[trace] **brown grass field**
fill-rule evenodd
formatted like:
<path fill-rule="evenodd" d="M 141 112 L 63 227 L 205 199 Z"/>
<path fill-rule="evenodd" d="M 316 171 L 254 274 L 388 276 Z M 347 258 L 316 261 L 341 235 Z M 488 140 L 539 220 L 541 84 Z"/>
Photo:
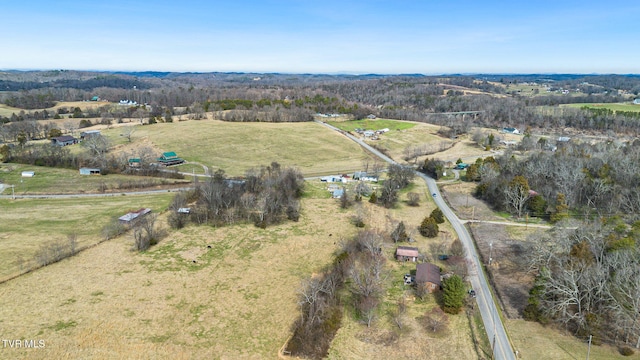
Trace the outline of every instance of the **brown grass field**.
<path fill-rule="evenodd" d="M 132 209 L 138 209 L 142 207 L 148 207 L 157 212 L 166 209 L 173 194 L 163 194 L 136 196 L 122 196 L 102 198 L 40 199 L 34 199 L 0 200 L 0 257 L 0 281 L 35 267 L 34 254 L 44 245 L 57 241 L 65 241 L 69 233 L 76 233 L 78 237 L 78 243 L 80 247 L 93 245 L 102 240 L 100 234 L 102 227 L 114 217 L 120 216 Z"/>
<path fill-rule="evenodd" d="M 298 316 L 297 294 L 301 281 L 330 262 L 342 239 L 352 236 L 357 229 L 348 221 L 354 210 L 340 210 L 337 201 L 326 197 L 323 183 L 314 182 L 308 186 L 311 197 L 304 198 L 302 220 L 260 230 L 249 224 L 218 228 L 192 226 L 170 233 L 169 237 L 145 253 L 130 252 L 132 239 L 127 235 L 100 244 L 77 255 L 0 285 L 0 328 L 6 338 L 45 340 L 46 347 L 39 349 L 2 349 L 2 358 L 154 358 L 199 359 L 276 358 L 290 333 L 290 327 Z M 432 297 L 422 302 L 410 299 L 407 330 L 391 343 L 382 341 L 394 330 L 386 314 L 404 290 L 400 277 L 414 264 L 398 264 L 390 258 L 388 264 L 390 289 L 381 308 L 379 326 L 372 332 L 346 315 L 345 323 L 331 349 L 330 358 L 383 359 L 394 353 L 394 348 L 401 349 L 400 358 L 420 358 L 426 353 L 435 354 L 446 349 L 457 348 L 456 355 L 447 358 L 476 359 L 465 315 L 453 316 L 447 336 L 429 336 L 414 320 L 435 304 Z M 391 217 L 405 220 L 408 227 L 414 227 L 434 206 L 425 200 L 425 185 L 417 185 L 411 190 L 421 193 L 423 200 L 420 208 L 410 208 L 402 204 L 391 212 Z M 364 202 L 368 225 L 385 229 L 389 214 L 383 208 Z M 426 253 L 431 242 L 449 239 L 426 240 L 416 233 L 417 245 Z M 384 252 L 391 256 L 395 247 L 388 243 Z M 24 239 L 38 238 L 37 234 L 24 233 Z M 78 209 L 77 215 L 85 217 L 87 210 Z M 47 212 L 40 206 L 31 206 L 36 211 Z M 41 217 L 32 212 L 24 217 Z M 426 340 L 416 347 L 415 341 Z M 53 233 L 64 231 L 52 228 Z"/>
<path fill-rule="evenodd" d="M 50 112 L 56 112 L 60 108 L 67 107 L 65 108 L 72 109 L 78 107 L 82 109 L 94 108 L 108 105 L 113 104 L 105 101 L 100 101 L 96 102 L 92 101 L 71 101 L 69 102 L 57 102 L 55 106 L 49 108 L 43 109 L 38 109 L 26 110 L 18 108 L 11 107 L 4 104 L 0 104 L 0 116 L 10 117 L 14 112 L 17 116 L 20 112 L 20 111 L 31 112 L 46 110 Z"/>

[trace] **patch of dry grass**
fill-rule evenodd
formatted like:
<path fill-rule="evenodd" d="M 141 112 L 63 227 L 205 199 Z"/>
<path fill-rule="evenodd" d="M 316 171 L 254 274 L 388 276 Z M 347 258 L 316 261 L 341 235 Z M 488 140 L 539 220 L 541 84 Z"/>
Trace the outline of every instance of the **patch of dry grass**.
<path fill-rule="evenodd" d="M 571 334 L 566 334 L 558 330 L 552 329 L 533 322 L 529 322 L 522 320 L 507 320 L 506 325 L 512 341 L 514 345 L 514 350 L 518 350 L 520 359 L 528 360 L 547 359 L 568 360 L 585 359 L 588 351 L 588 339 L 578 339 Z M 637 350 L 635 355 L 628 357 L 622 356 L 615 347 L 603 345 L 599 346 L 591 345 L 590 358 L 595 359 L 640 359 L 640 355 Z"/>
<path fill-rule="evenodd" d="M 0 200 L 0 247 L 4 250 L 0 251 L 0 280 L 7 278 L 32 268 L 36 265 L 34 256 L 42 245 L 58 241 L 66 241 L 68 234 L 75 232 L 78 236 L 78 247 L 93 245 L 103 239 L 100 234 L 102 227 L 114 217 L 121 216 L 131 209 L 138 209 L 142 207 L 148 207 L 155 211 L 162 211 L 166 209 L 173 194 L 167 194 L 148 196 L 121 196 L 105 198 L 41 199 Z"/>
<path fill-rule="evenodd" d="M 348 221 L 346 212 L 336 211 L 337 205 L 332 199 L 304 199 L 301 221 L 260 230 L 249 224 L 215 229 L 206 226 L 186 228 L 176 232 L 146 253 L 130 252 L 132 240 L 127 236 L 103 243 L 76 256 L 0 285 L 0 318 L 4 336 L 9 338 L 44 339 L 47 345 L 43 350 L 11 350 L 10 357 L 62 358 L 68 356 L 75 358 L 105 357 L 110 358 L 177 358 L 200 359 L 277 358 L 277 353 L 289 335 L 290 327 L 298 315 L 297 290 L 302 280 L 329 262 L 340 237 L 348 237 L 356 230 Z M 73 325 L 56 330 L 59 323 Z"/>

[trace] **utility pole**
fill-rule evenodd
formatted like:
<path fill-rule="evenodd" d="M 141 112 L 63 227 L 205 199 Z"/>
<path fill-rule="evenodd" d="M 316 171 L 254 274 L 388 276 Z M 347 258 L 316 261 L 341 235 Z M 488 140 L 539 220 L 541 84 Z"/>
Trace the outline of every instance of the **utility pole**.
<path fill-rule="evenodd" d="M 592 335 L 589 335 L 589 342 L 587 355 L 586 359 L 589 360 L 590 350 L 592 339 Z"/>

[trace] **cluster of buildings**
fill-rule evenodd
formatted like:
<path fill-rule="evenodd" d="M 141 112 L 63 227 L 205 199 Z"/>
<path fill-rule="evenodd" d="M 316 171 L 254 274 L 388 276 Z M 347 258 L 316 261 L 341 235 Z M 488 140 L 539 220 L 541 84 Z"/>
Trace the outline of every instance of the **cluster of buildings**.
<path fill-rule="evenodd" d="M 332 175 L 321 177 L 322 182 L 332 183 L 328 186 L 327 190 L 332 193 L 332 198 L 341 198 L 344 194 L 344 185 L 356 181 L 364 181 L 376 183 L 378 182 L 378 177 L 374 176 L 368 176 L 367 172 L 361 171 L 357 171 L 351 176 L 346 174 L 338 175 Z M 342 183 L 343 185 L 337 185 Z"/>
<path fill-rule="evenodd" d="M 429 292 L 434 292 L 441 289 L 443 277 L 439 267 L 435 264 L 423 262 L 424 263 L 417 263 L 416 266 L 415 276 L 410 274 L 404 275 L 404 283 L 407 285 L 413 285 L 422 286 Z M 398 246 L 395 253 L 395 257 L 397 261 L 404 261 L 417 262 L 421 258 L 418 248 L 406 246 Z"/>
<path fill-rule="evenodd" d="M 68 135 L 64 135 L 56 137 L 50 138 L 52 145 L 62 146 L 66 146 L 76 144 L 93 136 L 100 135 L 100 130 L 89 130 L 80 133 L 80 138 L 76 138 L 72 136 Z"/>
<path fill-rule="evenodd" d="M 372 140 L 377 140 L 378 136 L 390 131 L 390 129 L 389 128 L 385 128 L 377 130 L 368 130 L 361 128 L 357 128 L 353 130 L 359 134 L 366 138 L 370 138 Z"/>

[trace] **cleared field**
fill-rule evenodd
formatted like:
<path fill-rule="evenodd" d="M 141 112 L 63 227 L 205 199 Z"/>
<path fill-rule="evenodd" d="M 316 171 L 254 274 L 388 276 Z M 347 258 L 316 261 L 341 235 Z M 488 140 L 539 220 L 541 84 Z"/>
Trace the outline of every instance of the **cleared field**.
<path fill-rule="evenodd" d="M 565 107 L 578 108 L 586 107 L 598 109 L 607 109 L 615 111 L 640 112 L 640 105 L 629 103 L 583 103 L 579 104 L 572 104 L 560 105 Z"/>
<path fill-rule="evenodd" d="M 332 125 L 346 131 L 352 131 L 356 128 L 362 128 L 370 130 L 377 130 L 386 128 L 390 128 L 390 131 L 380 135 L 378 140 L 365 140 L 371 145 L 386 152 L 388 155 L 397 161 L 402 162 L 407 148 L 425 148 L 438 155 L 430 155 L 430 157 L 445 158 L 443 159 L 452 158 L 454 162 L 459 156 L 470 156 L 466 153 L 462 154 L 456 154 L 456 149 L 450 148 L 454 142 L 453 140 L 441 137 L 436 132 L 442 127 L 435 125 L 424 123 L 379 119 L 368 119 L 366 120 L 335 122 L 328 122 Z M 474 155 L 481 152 L 480 148 L 475 148 L 472 152 Z M 423 160 L 425 156 L 420 156 L 417 161 Z M 442 151 L 444 148 L 449 150 Z"/>
<path fill-rule="evenodd" d="M 43 167 L 20 164 L 0 164 L 0 183 L 15 185 L 15 194 L 29 194 L 50 193 L 57 194 L 80 193 L 96 193 L 103 189 L 107 191 L 132 191 L 131 185 L 136 183 L 148 185 L 147 189 L 155 185 L 164 185 L 186 183 L 190 180 L 163 179 L 146 177 L 115 174 L 99 176 L 80 175 L 79 170 Z M 35 177 L 21 177 L 22 171 L 35 171 Z M 2 194 L 11 196 L 11 188 L 6 188 Z"/>
<path fill-rule="evenodd" d="M 18 115 L 23 109 L 11 107 L 4 104 L 0 104 L 0 116 L 6 117 L 10 117 L 13 113 L 14 114 Z"/>
<path fill-rule="evenodd" d="M 3 349 L 3 356 L 11 358 L 82 358 L 275 359 L 290 334 L 290 327 L 298 316 L 297 296 L 301 281 L 330 262 L 342 239 L 352 236 L 357 229 L 348 221 L 356 209 L 340 210 L 337 200 L 327 198 L 326 184 L 316 181 L 308 183 L 300 220 L 262 230 L 248 224 L 219 228 L 190 226 L 170 233 L 169 237 L 145 253 L 130 252 L 132 239 L 127 235 L 100 244 L 73 257 L 0 285 L 0 325 L 8 338 L 45 340 L 46 347 L 41 349 Z M 350 359 L 424 358 L 424 354 L 449 353 L 444 358 L 477 359 L 465 314 L 452 317 L 447 335 L 432 336 L 414 320 L 436 304 L 431 296 L 422 302 L 409 299 L 408 325 L 390 344 L 385 340 L 394 327 L 389 321 L 389 312 L 404 289 L 401 276 L 416 265 L 388 260 L 388 280 L 391 285 L 380 310 L 380 320 L 374 332 L 350 318 L 350 312 L 330 351 L 330 357 Z M 389 216 L 403 220 L 411 229 L 435 206 L 425 198 L 426 186 L 417 183 L 411 190 L 422 194 L 421 208 L 410 208 L 402 203 L 390 212 L 363 201 L 369 226 L 384 229 Z M 448 239 L 425 239 L 416 233 L 416 245 L 427 253 L 432 243 Z M 391 256 L 395 245 L 386 243 L 384 253 Z M 33 212 L 43 211 L 39 203 L 30 203 Z M 77 213 L 80 220 L 87 216 L 86 209 Z M 24 235 L 36 239 L 37 233 Z"/>
<path fill-rule="evenodd" d="M 3 356 L 15 358 L 115 358 L 230 359 L 247 358 L 274 359 L 289 335 L 289 328 L 298 315 L 297 293 L 301 280 L 329 262 L 340 238 L 350 236 L 355 229 L 348 221 L 348 213 L 339 211 L 336 202 L 330 199 L 305 199 L 301 221 L 261 230 L 250 224 L 216 229 L 207 226 L 186 228 L 176 232 L 146 253 L 130 252 L 131 239 L 127 236 L 103 243 L 76 256 L 1 285 L 0 314 L 3 333 L 10 338 L 45 339 L 47 348 L 34 350 L 16 350 L 9 354 L 3 348 Z"/>
<path fill-rule="evenodd" d="M 363 119 L 359 120 L 339 121 L 327 121 L 327 123 L 345 131 L 353 131 L 357 128 L 361 128 L 367 130 L 378 130 L 388 128 L 391 130 L 405 130 L 413 127 L 418 123 L 388 119 Z"/>
<path fill-rule="evenodd" d="M 61 108 L 65 108 L 72 109 L 78 107 L 83 110 L 91 108 L 95 108 L 112 104 L 112 103 L 104 101 L 74 101 L 72 102 L 57 102 L 55 106 L 49 108 L 43 109 L 32 109 L 28 110 L 17 108 L 11 107 L 4 104 L 0 104 L 0 116 L 10 117 L 14 112 L 17 116 L 20 112 L 20 111 L 31 112 L 46 110 L 50 112 L 57 112 L 57 109 Z"/>
<path fill-rule="evenodd" d="M 539 324 L 522 320 L 507 320 L 506 325 L 514 345 L 514 349 L 519 350 L 519 359 L 531 360 L 544 359 L 570 360 L 581 359 L 585 359 L 588 351 L 588 339 L 579 340 L 571 334 L 566 334 L 562 333 L 558 330 L 550 329 Z M 616 348 L 604 345 L 600 346 L 592 345 L 590 351 L 590 358 L 595 359 L 640 359 L 640 355 L 637 350 L 634 356 L 622 356 Z"/>
<path fill-rule="evenodd" d="M 134 149 L 140 141 L 144 141 L 160 151 L 175 151 L 180 157 L 206 165 L 213 170 L 220 168 L 230 175 L 243 175 L 247 169 L 255 166 L 266 165 L 276 161 L 285 166 L 296 166 L 307 176 L 341 172 L 350 172 L 360 169 L 364 160 L 370 158 L 358 145 L 339 134 L 315 123 L 238 123 L 210 120 L 208 121 L 189 121 L 156 124 L 148 126 L 137 126 L 130 145 L 118 140 L 123 150 Z M 120 138 L 121 129 L 115 128 L 102 132 L 113 139 Z"/>
<path fill-rule="evenodd" d="M 152 196 L 121 196 L 105 198 L 41 199 L 0 200 L 0 249 L 0 280 L 5 279 L 24 270 L 31 268 L 35 265 L 33 258 L 41 245 L 66 240 L 68 234 L 75 232 L 78 236 L 78 243 L 80 247 L 94 244 L 101 240 L 100 232 L 103 226 L 109 222 L 112 218 L 120 216 L 132 209 L 138 209 L 142 207 L 149 207 L 155 212 L 162 211 L 166 209 L 173 194 L 160 194 Z"/>

